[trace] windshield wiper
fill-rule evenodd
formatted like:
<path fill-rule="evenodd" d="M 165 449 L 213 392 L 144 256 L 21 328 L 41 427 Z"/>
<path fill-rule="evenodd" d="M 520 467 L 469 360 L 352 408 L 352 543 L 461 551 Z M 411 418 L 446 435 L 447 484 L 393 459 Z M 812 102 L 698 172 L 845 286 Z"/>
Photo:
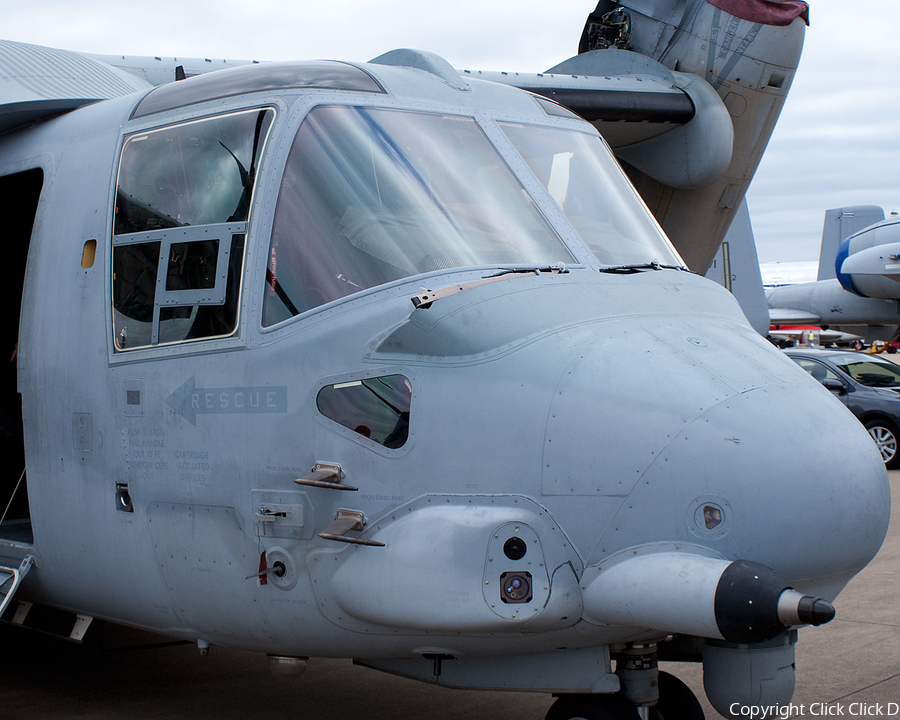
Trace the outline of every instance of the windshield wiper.
<path fill-rule="evenodd" d="M 564 263 L 546 267 L 509 268 L 476 280 L 446 286 L 435 291 L 424 291 L 410 299 L 417 309 L 429 309 L 434 301 L 477 287 L 508 279 L 533 275 L 539 276 L 543 273 L 563 274 L 568 272 Z"/>
<path fill-rule="evenodd" d="M 662 269 L 687 270 L 686 266 L 681 266 L 662 264 L 654 260 L 648 263 L 628 264 L 601 267 L 599 272 L 610 273 L 634 273 L 643 270 L 658 270 Z"/>
<path fill-rule="evenodd" d="M 503 269 L 496 273 L 485 277 L 492 278 L 499 277 L 511 274 L 530 274 L 539 275 L 542 273 L 550 273 L 565 274 L 569 272 L 565 264 L 561 262 L 556 264 L 548 266 L 536 266 L 512 268 Z"/>

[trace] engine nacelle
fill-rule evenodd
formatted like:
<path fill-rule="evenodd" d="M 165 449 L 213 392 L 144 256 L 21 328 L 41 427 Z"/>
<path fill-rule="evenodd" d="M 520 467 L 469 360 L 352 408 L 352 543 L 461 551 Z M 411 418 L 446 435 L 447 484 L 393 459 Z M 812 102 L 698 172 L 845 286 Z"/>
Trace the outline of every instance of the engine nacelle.
<path fill-rule="evenodd" d="M 900 299 L 900 217 L 893 216 L 850 236 L 841 243 L 836 257 L 835 266 L 838 279 L 844 289 L 857 295 L 870 298 Z"/>

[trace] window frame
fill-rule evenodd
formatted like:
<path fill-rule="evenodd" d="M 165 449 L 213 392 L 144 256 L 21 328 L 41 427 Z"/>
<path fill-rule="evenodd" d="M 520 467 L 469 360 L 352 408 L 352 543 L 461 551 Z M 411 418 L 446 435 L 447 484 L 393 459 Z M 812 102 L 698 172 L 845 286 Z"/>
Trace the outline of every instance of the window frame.
<path fill-rule="evenodd" d="M 846 383 L 840 374 L 818 359 L 798 356 L 791 356 L 791 358 L 797 365 L 815 380 L 821 383 L 827 380 L 838 380 L 843 386 Z M 816 378 L 812 371 L 814 367 L 822 368 L 825 372 L 825 377 L 820 380 Z"/>
<path fill-rule="evenodd" d="M 245 279 L 252 256 L 248 241 L 254 206 L 263 183 L 263 166 L 270 142 L 276 137 L 276 124 L 284 109 L 281 104 L 267 100 L 251 106 L 244 105 L 202 114 L 153 119 L 153 123 L 125 129 L 120 138 L 115 179 L 111 189 L 111 209 L 108 287 L 110 292 L 108 303 L 110 322 L 111 359 L 139 358 L 144 352 L 202 344 L 204 351 L 218 347 L 222 340 L 229 344 L 240 337 L 246 302 Z M 246 218 L 235 221 L 188 225 L 116 234 L 116 213 L 125 153 L 132 138 L 242 115 L 257 115 L 261 113 L 268 115 L 257 143 L 255 158 L 251 159 L 252 184 L 247 202 Z M 118 336 L 116 294 L 116 250 L 120 248 L 159 242 L 149 343 L 123 347 Z M 234 293 L 233 324 L 228 332 L 160 341 L 160 319 L 167 308 L 225 307 L 230 288 Z M 213 287 L 167 289 L 170 253 L 173 246 L 183 243 L 197 243 L 217 240 L 215 279 Z M 240 247 L 240 261 L 236 267 L 231 267 L 237 257 L 232 248 Z"/>
<path fill-rule="evenodd" d="M 532 184 L 532 173 L 496 125 L 498 118 L 495 111 L 473 110 L 452 106 L 421 104 L 412 107 L 405 103 L 388 101 L 383 98 L 362 100 L 321 95 L 295 109 L 291 121 L 279 143 L 285 147 L 279 151 L 279 179 L 272 184 L 273 197 L 268 240 L 269 249 L 263 261 L 267 270 L 262 286 L 266 288 L 259 309 L 259 331 L 264 334 L 271 333 L 310 315 L 314 315 L 335 304 L 351 303 L 357 298 L 415 282 L 434 275 L 482 273 L 484 268 L 531 267 L 542 262 L 529 260 L 467 265 L 414 273 L 369 286 L 297 311 L 290 316 L 269 322 L 265 319 L 266 293 L 273 289 L 269 272 L 269 262 L 282 186 L 297 135 L 313 113 L 320 109 L 339 108 L 350 110 L 396 112 L 427 116 L 454 118 L 474 123 L 496 154 L 496 158 L 525 193 L 536 217 L 554 240 L 566 257 L 542 264 L 550 265 L 560 261 L 568 267 L 584 267 L 583 254 L 594 259 L 577 235 L 575 249 L 568 235 L 561 234 L 560 225 L 548 214 L 548 210 L 563 219 L 562 228 L 567 230 L 570 226 L 552 204 L 544 202 L 544 191 L 539 182 Z M 525 170 L 524 174 L 517 170 L 517 165 Z"/>
<path fill-rule="evenodd" d="M 316 421 L 331 432 L 382 456 L 396 458 L 407 454 L 413 449 L 416 440 L 421 389 L 420 380 L 413 367 L 405 366 L 388 365 L 366 370 L 324 377 L 317 382 L 312 383 L 308 397 L 308 404 Z M 389 447 L 324 414 L 318 406 L 318 395 L 324 388 L 352 384 L 385 376 L 401 376 L 408 383 L 410 392 L 408 416 L 405 442 L 398 447 Z"/>

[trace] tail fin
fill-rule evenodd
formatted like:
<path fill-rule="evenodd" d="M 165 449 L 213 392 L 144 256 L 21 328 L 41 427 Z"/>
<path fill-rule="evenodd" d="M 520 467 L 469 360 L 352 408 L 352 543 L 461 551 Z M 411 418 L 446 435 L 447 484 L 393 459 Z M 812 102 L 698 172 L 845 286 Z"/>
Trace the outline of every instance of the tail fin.
<path fill-rule="evenodd" d="M 748 208 L 744 199 L 707 273 L 706 277 L 722 285 L 734 295 L 751 325 L 761 335 L 766 336 L 769 329 L 769 316 Z"/>
<path fill-rule="evenodd" d="M 852 206 L 826 210 L 823 228 L 817 280 L 836 279 L 835 261 L 840 244 L 848 237 L 871 225 L 884 220 L 885 216 L 882 208 L 870 205 Z"/>

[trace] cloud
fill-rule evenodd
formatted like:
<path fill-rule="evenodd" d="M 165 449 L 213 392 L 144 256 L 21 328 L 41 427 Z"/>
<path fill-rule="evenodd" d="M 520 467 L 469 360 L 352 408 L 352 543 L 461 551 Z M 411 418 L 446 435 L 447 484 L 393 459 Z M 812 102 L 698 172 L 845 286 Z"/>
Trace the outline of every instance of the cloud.
<path fill-rule="evenodd" d="M 584 21 L 595 5 L 591 0 L 562 0 L 551 7 L 541 0 L 478 2 L 474 0 L 457 0 L 452 3 L 423 3 L 410 0 L 383 0 L 377 4 L 360 0 L 331 0 L 327 2 L 259 0 L 251 3 L 228 0 L 157 0 L 153 3 L 112 0 L 85 0 L 77 5 L 60 0 L 38 0 L 30 4 L 17 4 L 4 11 L 2 38 L 94 53 L 277 60 L 327 58 L 365 61 L 396 47 L 415 47 L 439 53 L 456 66 L 480 69 L 510 69 L 538 72 L 575 54 Z"/>
<path fill-rule="evenodd" d="M 900 6 L 888 0 L 877 0 L 852 6 L 838 0 L 811 0 L 811 20 L 800 65 L 781 117 L 749 191 L 748 200 L 760 261 L 817 260 L 825 209 L 851 205 L 871 204 L 882 206 L 887 213 L 900 206 L 900 131 L 894 119 L 900 115 L 900 97 L 897 92 L 896 70 L 900 65 L 900 53 L 894 37 L 900 16 Z"/>

